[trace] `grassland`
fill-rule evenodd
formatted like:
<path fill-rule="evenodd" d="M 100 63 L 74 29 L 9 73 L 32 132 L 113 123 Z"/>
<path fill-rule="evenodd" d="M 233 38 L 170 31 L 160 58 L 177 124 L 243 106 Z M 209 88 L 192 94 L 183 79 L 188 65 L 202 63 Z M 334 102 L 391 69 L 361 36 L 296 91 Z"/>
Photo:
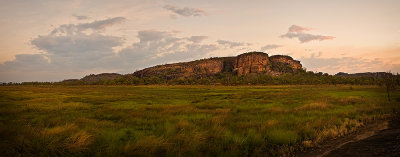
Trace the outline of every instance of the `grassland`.
<path fill-rule="evenodd" d="M 0 153 L 4 156 L 256 156 L 268 156 L 293 155 L 298 149 L 315 146 L 329 139 L 347 134 L 356 130 L 369 122 L 394 116 L 400 108 L 400 94 L 398 90 L 391 93 L 392 101 L 388 102 L 384 87 L 372 86 L 316 86 L 241 86 L 237 87 L 217 86 L 0 86 Z"/>

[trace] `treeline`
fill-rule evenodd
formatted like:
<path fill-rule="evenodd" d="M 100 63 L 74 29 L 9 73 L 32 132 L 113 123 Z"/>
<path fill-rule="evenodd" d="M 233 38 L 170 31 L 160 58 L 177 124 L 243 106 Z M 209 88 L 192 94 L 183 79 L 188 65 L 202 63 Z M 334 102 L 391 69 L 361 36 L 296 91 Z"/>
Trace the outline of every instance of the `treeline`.
<path fill-rule="evenodd" d="M 329 84 L 333 85 L 340 84 L 363 85 L 384 85 L 387 80 L 386 78 L 367 77 L 339 77 L 321 73 L 307 72 L 304 71 L 296 73 L 287 73 L 280 76 L 274 76 L 266 74 L 251 74 L 242 76 L 238 76 L 231 73 L 222 73 L 217 75 L 202 77 L 200 76 L 196 77 L 182 78 L 166 79 L 161 76 L 155 76 L 142 78 L 138 78 L 134 76 L 126 76 L 118 79 L 107 81 L 102 82 L 103 84 L 118 85 L 150 85 L 155 84 L 178 85 L 211 85 L 215 84 L 226 85 L 303 85 Z M 399 85 L 400 83 L 400 75 L 391 75 L 387 77 L 390 78 L 392 82 Z"/>
<path fill-rule="evenodd" d="M 86 82 L 81 80 L 54 82 L 34 82 L 12 83 L 2 84 L 5 85 L 312 85 L 325 84 L 334 85 L 339 84 L 362 85 L 385 85 L 389 81 L 393 84 L 400 85 L 400 74 L 395 75 L 389 74 L 385 77 L 377 78 L 379 77 L 343 77 L 330 75 L 326 73 L 318 73 L 301 71 L 294 73 L 287 73 L 280 76 L 274 76 L 266 74 L 251 74 L 243 76 L 238 76 L 231 73 L 222 73 L 217 75 L 207 76 L 197 76 L 182 78 L 184 77 L 176 78 L 165 78 L 165 76 L 155 76 L 139 78 L 131 74 L 128 74 L 118 78 L 110 80 L 101 80 L 94 82 Z"/>

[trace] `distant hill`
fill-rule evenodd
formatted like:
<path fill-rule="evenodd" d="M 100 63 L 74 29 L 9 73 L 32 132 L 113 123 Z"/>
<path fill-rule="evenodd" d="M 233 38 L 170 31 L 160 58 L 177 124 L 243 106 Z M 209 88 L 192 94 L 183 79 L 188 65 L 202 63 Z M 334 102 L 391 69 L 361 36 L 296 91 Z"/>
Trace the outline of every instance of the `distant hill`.
<path fill-rule="evenodd" d="M 389 75 L 389 76 L 393 75 L 392 73 L 382 72 L 370 72 L 360 73 L 356 73 L 350 74 L 342 72 L 340 72 L 336 74 L 333 76 L 342 77 L 356 77 L 354 78 L 361 77 L 367 77 L 380 78 L 384 78 L 384 77 Z"/>
<path fill-rule="evenodd" d="M 227 57 L 217 57 L 186 62 L 175 63 L 171 64 L 159 65 L 143 69 L 130 74 L 123 75 L 114 73 L 91 74 L 79 79 L 73 79 L 65 80 L 58 83 L 68 85 L 91 84 L 130 85 L 166 84 L 223 84 L 227 85 L 252 84 L 382 84 L 382 79 L 389 75 L 394 77 L 391 73 L 381 72 L 371 72 L 350 74 L 341 72 L 333 76 L 322 72 L 316 73 L 310 71 L 306 72 L 303 68 L 301 63 L 289 56 L 283 55 L 275 55 L 271 56 L 262 52 L 248 52 L 237 56 Z"/>
<path fill-rule="evenodd" d="M 79 80 L 81 80 L 85 82 L 91 82 L 106 81 L 116 79 L 122 76 L 121 74 L 115 73 L 103 73 L 99 74 L 91 74 L 86 76 Z"/>
<path fill-rule="evenodd" d="M 123 77 L 123 75 L 116 73 L 103 73 L 99 74 L 91 74 L 84 77 L 80 79 L 67 79 L 62 81 L 62 83 L 72 83 L 70 84 L 78 83 L 91 84 L 96 84 L 100 82 L 103 82 L 117 79 Z"/>
<path fill-rule="evenodd" d="M 289 56 L 277 55 L 269 57 L 268 54 L 261 52 L 249 52 L 233 57 L 221 57 L 197 60 L 195 61 L 161 65 L 156 66 L 137 71 L 133 75 L 140 78 L 147 77 L 155 76 L 164 78 L 169 79 L 179 78 L 194 77 L 204 77 L 221 73 L 231 73 L 239 76 L 251 74 L 262 74 L 260 73 L 270 74 L 275 76 L 284 74 L 285 73 L 292 73 L 302 69 L 302 66 L 299 61 L 295 60 Z"/>

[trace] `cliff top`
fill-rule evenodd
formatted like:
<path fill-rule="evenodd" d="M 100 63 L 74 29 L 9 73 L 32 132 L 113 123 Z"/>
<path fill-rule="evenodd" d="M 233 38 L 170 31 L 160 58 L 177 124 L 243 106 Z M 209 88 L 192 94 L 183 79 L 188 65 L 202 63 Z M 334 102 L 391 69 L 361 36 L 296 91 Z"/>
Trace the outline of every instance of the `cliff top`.
<path fill-rule="evenodd" d="M 253 51 L 251 52 L 249 52 L 243 53 L 237 56 L 240 56 L 253 55 L 264 55 L 268 56 L 268 54 L 263 52 Z"/>
<path fill-rule="evenodd" d="M 273 59 L 284 58 L 289 60 L 293 60 L 294 59 L 290 56 L 286 55 L 274 55 L 269 58 Z"/>

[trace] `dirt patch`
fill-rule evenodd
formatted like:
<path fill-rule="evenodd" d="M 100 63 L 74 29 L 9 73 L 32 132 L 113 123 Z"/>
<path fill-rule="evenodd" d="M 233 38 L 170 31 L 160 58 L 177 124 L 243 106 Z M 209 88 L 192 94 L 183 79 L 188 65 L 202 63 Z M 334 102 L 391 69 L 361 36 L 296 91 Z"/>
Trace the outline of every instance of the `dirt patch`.
<path fill-rule="evenodd" d="M 319 157 L 328 156 L 330 157 L 341 156 L 400 156 L 400 118 L 395 118 L 397 119 L 383 121 L 379 121 L 367 125 L 363 128 L 358 131 L 347 136 L 334 139 L 326 142 L 318 147 L 310 149 L 298 155 L 301 156 L 315 156 Z"/>

